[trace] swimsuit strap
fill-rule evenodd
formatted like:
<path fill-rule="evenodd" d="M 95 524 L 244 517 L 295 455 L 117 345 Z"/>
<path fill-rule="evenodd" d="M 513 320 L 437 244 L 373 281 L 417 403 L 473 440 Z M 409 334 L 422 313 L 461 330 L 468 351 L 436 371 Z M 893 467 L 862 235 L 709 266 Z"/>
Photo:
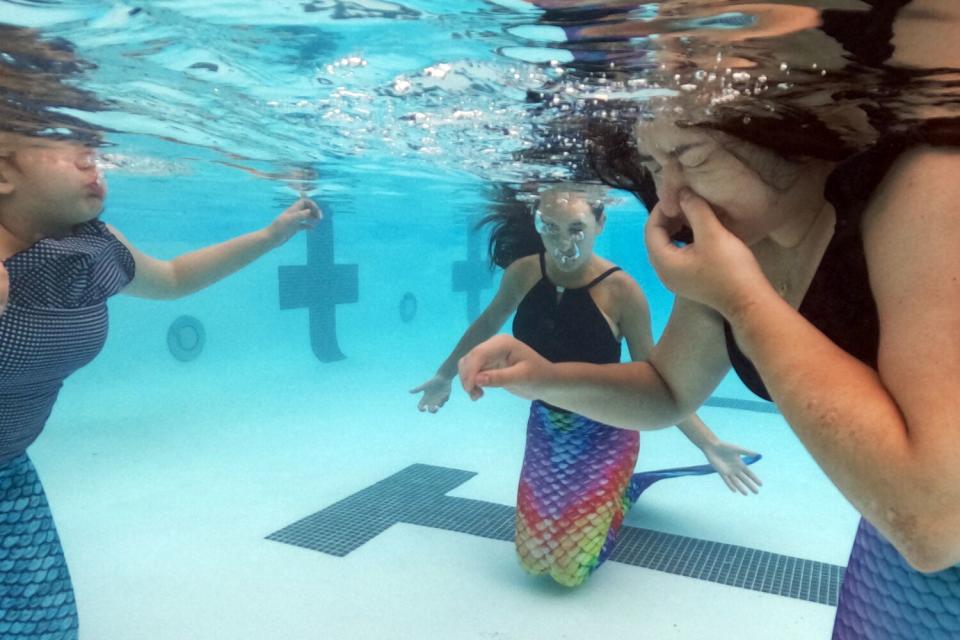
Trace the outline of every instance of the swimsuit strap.
<path fill-rule="evenodd" d="M 588 290 L 598 284 L 610 275 L 618 271 L 623 270 L 618 266 L 614 266 L 601 274 L 584 286 L 575 288 L 569 288 L 566 290 Z M 548 283 L 553 284 L 546 272 L 545 259 L 545 252 L 538 253 L 541 272 L 541 279 L 546 280 Z"/>
<path fill-rule="evenodd" d="M 581 289 L 587 290 L 593 287 L 598 284 L 610 275 L 622 269 L 618 266 L 614 266 L 598 276 L 593 280 Z"/>

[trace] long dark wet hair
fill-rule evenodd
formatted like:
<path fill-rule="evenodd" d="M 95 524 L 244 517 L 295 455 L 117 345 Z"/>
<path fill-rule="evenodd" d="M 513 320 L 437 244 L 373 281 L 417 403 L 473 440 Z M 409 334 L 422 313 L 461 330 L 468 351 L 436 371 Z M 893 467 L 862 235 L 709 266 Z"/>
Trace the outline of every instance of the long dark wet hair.
<path fill-rule="evenodd" d="M 830 69 L 818 71 L 798 67 L 787 69 L 788 81 L 777 85 L 777 94 L 757 93 L 755 99 L 714 102 L 702 116 L 690 116 L 696 122 L 677 123 L 727 133 L 731 137 L 793 161 L 823 160 L 847 165 L 871 154 L 879 147 L 929 143 L 952 146 L 960 135 L 960 117 L 920 118 L 919 106 L 940 106 L 945 113 L 957 113 L 955 66 L 946 57 L 929 68 L 907 68 L 894 62 L 896 23 L 912 0 L 863 0 L 821 9 L 818 26 L 773 39 L 721 39 L 724 57 L 753 61 L 753 77 L 787 79 L 778 63 L 813 45 L 827 48 L 822 52 Z M 604 82 L 648 76 L 669 86 L 669 79 L 659 76 L 642 46 L 628 37 L 630 30 L 584 31 L 610 23 L 629 28 L 633 19 L 630 12 L 642 3 L 613 7 L 611 15 L 593 16 L 593 5 L 571 3 L 550 13 L 550 23 L 566 30 L 568 41 L 564 46 L 582 54 L 570 64 L 566 74 L 593 86 L 599 77 Z M 607 112 L 627 112 L 629 103 L 614 104 L 611 100 L 598 107 L 600 115 L 583 112 L 588 159 L 596 173 L 608 185 L 631 191 L 649 210 L 658 201 L 651 176 L 643 169 L 633 140 L 633 121 L 606 117 Z M 713 31 L 704 26 L 696 35 L 697 45 L 708 51 Z M 690 75 L 695 70 L 692 58 L 678 60 L 677 72 Z M 845 109 L 859 109 L 865 116 L 862 122 L 846 122 Z M 826 99 L 816 107 L 808 100 L 815 92 Z M 664 21 L 692 17 L 682 12 L 664 17 Z M 935 17 L 914 15 L 913 21 Z M 597 60 L 605 67 L 601 74 L 597 70 Z M 690 43 L 689 51 L 700 51 Z"/>
<path fill-rule="evenodd" d="M 79 113 L 105 111 L 111 106 L 94 93 L 76 86 L 84 74 L 93 69 L 95 65 L 77 56 L 73 44 L 62 38 L 45 38 L 37 30 L 0 23 L 0 121 L 0 131 L 33 136 L 74 139 L 89 144 L 100 144 L 106 128 L 90 124 L 76 116 L 70 115 L 67 110 Z"/>
<path fill-rule="evenodd" d="M 856 151 L 810 112 L 796 110 L 773 117 L 753 117 L 745 124 L 742 114 L 735 112 L 726 114 L 719 112 L 715 120 L 698 124 L 679 122 L 677 126 L 698 127 L 721 132 L 741 141 L 775 152 L 779 156 L 788 160 L 816 159 L 831 161 L 840 161 L 851 156 Z M 590 165 L 599 179 L 609 186 L 631 192 L 649 212 L 658 202 L 653 176 L 643 165 L 631 127 L 623 123 L 595 119 L 587 124 L 586 143 Z"/>
<path fill-rule="evenodd" d="M 522 200 L 523 190 L 513 185 L 500 183 L 491 185 L 488 189 L 489 212 L 477 223 L 476 228 L 490 227 L 488 247 L 491 268 L 498 267 L 505 269 L 517 259 L 543 251 L 544 246 L 534 224 L 530 203 Z"/>

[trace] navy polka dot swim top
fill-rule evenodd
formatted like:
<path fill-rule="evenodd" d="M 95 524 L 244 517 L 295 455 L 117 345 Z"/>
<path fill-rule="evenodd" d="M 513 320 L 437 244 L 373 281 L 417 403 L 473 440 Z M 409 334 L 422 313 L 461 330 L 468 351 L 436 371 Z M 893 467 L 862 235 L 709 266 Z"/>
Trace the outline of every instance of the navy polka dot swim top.
<path fill-rule="evenodd" d="M 3 261 L 10 278 L 9 304 L 0 318 L 0 463 L 19 455 L 37 438 L 50 414 L 64 379 L 96 357 L 105 342 L 108 324 L 106 301 L 132 280 L 135 270 L 133 256 L 99 219 L 76 226 L 71 236 L 44 239 Z"/>

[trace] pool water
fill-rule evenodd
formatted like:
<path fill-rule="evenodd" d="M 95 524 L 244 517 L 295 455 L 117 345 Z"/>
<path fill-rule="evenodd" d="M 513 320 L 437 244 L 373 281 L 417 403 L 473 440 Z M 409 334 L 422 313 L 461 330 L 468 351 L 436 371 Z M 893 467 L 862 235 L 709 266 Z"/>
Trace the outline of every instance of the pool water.
<path fill-rule="evenodd" d="M 395 198 L 357 196 L 355 210 L 333 210 L 337 264 L 358 264 L 358 302 L 336 307 L 337 342 L 346 359 L 322 364 L 311 351 L 307 309 L 278 309 L 278 269 L 307 261 L 303 235 L 227 281 L 186 299 L 162 303 L 118 296 L 111 303 L 111 334 L 101 357 L 68 381 L 44 435 L 31 449 L 55 512 L 77 591 L 84 638 L 419 638 L 432 635 L 461 638 L 573 638 L 590 629 L 609 634 L 640 633 L 648 637 L 717 637 L 718 625 L 746 638 L 827 638 L 832 624 L 833 606 L 665 571 L 609 562 L 583 587 L 573 592 L 524 575 L 516 561 L 511 543 L 461 532 L 399 522 L 343 557 L 266 538 L 415 464 L 477 473 L 447 495 L 512 507 L 521 463 L 527 405 L 519 399 L 495 391 L 474 404 L 459 389 L 438 415 L 421 414 L 408 390 L 430 375 L 467 326 L 466 293 L 451 291 L 453 264 L 467 258 L 466 224 L 437 229 L 435 218 L 459 214 L 395 177 Z M 746 408 L 705 407 L 699 415 L 723 438 L 764 453 L 755 470 L 766 483 L 757 497 L 731 494 L 716 476 L 665 481 L 648 490 L 628 516 L 626 525 L 842 567 L 848 553 L 858 518 L 804 452 L 779 415 L 757 411 Z M 221 218 L 224 237 L 242 225 L 228 220 L 238 206 L 270 213 L 279 205 L 260 180 L 225 170 L 217 179 L 116 179 L 107 220 L 125 229 L 130 239 L 155 256 L 170 256 L 212 240 L 190 222 L 199 217 Z M 598 251 L 635 272 L 650 297 L 658 328 L 663 324 L 670 299 L 642 266 L 641 213 L 626 204 L 613 211 Z M 639 469 L 703 463 L 701 454 L 677 432 L 671 430 L 642 435 Z M 207 335 L 203 352 L 192 362 L 180 362 L 166 350 L 167 327 L 182 314 L 200 319 Z M 738 381 L 730 378 L 716 392 L 722 400 L 751 400 Z M 407 291 L 417 298 L 416 317 L 404 323 L 397 305 Z M 375 499 L 350 518 L 377 518 L 381 505 Z M 494 292 L 492 286 L 479 294 L 484 304 Z M 757 575 L 776 575 L 774 565 Z"/>
<path fill-rule="evenodd" d="M 419 413 L 410 389 L 430 377 L 496 287 L 499 271 L 457 288 L 455 272 L 485 273 L 485 238 L 470 227 L 488 209 L 488 183 L 516 181 L 526 169 L 510 155 L 533 135 L 520 121 L 524 83 L 544 81 L 542 68 L 498 51 L 515 42 L 509 29 L 529 18 L 529 4 L 463 2 L 273 3 L 0 3 L 0 22 L 36 26 L 76 43 L 77 53 L 99 64 L 83 85 L 116 101 L 113 112 L 80 114 L 116 130 L 107 134 L 110 194 L 104 218 L 150 256 L 168 258 L 266 225 L 303 191 L 316 198 L 333 224 L 322 229 L 334 252 L 315 268 L 343 359 L 321 362 L 311 347 L 307 305 L 280 308 L 283 269 L 307 264 L 307 239 L 302 233 L 240 273 L 193 296 L 165 303 L 118 296 L 110 301 L 111 330 L 102 355 L 67 381 L 46 430 L 30 451 L 48 493 L 74 580 L 83 638 L 132 640 L 457 638 L 534 640 L 591 637 L 828 639 L 836 603 L 813 594 L 843 570 L 859 518 L 804 451 L 779 414 L 760 404 L 731 376 L 699 414 L 719 436 L 765 455 L 754 469 L 765 483 L 758 496 L 733 495 L 715 475 L 664 481 L 647 491 L 626 519 L 639 540 L 663 533 L 654 546 L 627 550 L 574 591 L 523 574 L 503 533 L 477 514 L 506 513 L 515 504 L 528 404 L 498 391 L 474 403 L 458 388 L 438 415 Z M 658 334 L 670 310 L 671 297 L 646 264 L 642 239 L 644 212 L 627 194 L 613 193 L 597 251 L 632 273 L 647 294 Z M 639 469 L 704 463 L 701 454 L 674 429 L 642 434 Z M 185 314 L 203 323 L 203 353 L 185 363 L 166 348 L 169 325 Z M 458 478 L 412 512 L 384 486 L 431 486 L 434 476 Z M 326 528 L 302 520 L 347 503 Z M 299 522 L 301 537 L 276 535 Z"/>

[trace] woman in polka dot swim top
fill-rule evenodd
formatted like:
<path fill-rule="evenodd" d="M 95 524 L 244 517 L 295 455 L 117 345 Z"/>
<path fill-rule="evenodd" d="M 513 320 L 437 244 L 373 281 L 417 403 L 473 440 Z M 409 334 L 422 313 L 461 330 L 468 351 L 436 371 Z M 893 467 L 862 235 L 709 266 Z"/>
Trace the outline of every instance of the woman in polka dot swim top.
<path fill-rule="evenodd" d="M 44 427 L 65 378 L 92 360 L 103 346 L 107 330 L 107 298 L 117 293 L 157 299 L 172 299 L 195 292 L 229 275 L 292 237 L 297 231 L 313 227 L 322 216 L 316 204 L 305 198 L 294 203 L 266 228 L 168 260 L 155 259 L 137 250 L 122 234 L 99 220 L 107 190 L 93 149 L 75 141 L 0 133 L 0 566 L 4 567 L 0 588 L 0 637 L 7 639 L 76 639 L 78 620 L 71 582 L 53 519 L 40 481 L 25 451 Z"/>

